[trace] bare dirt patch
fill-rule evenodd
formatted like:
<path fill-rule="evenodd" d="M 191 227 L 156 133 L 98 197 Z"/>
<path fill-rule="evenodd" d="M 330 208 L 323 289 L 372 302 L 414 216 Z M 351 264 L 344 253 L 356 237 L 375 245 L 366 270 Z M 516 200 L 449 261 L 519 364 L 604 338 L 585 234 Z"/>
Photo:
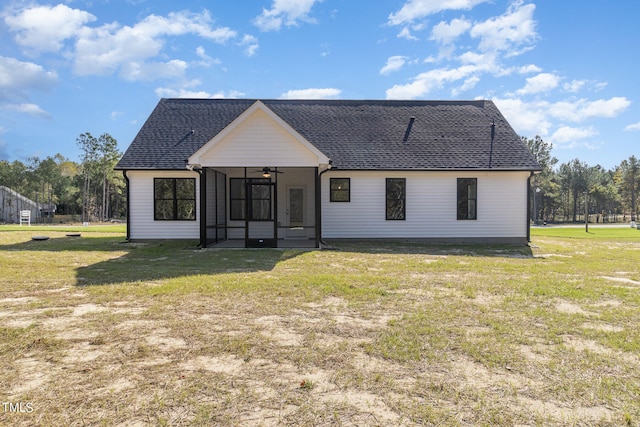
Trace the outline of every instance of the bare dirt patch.
<path fill-rule="evenodd" d="M 584 423 L 596 425 L 599 423 L 611 423 L 613 412 L 604 406 L 585 407 L 559 404 L 559 402 L 537 400 L 522 395 L 518 399 L 521 405 L 528 408 L 542 418 L 560 420 L 565 423 L 574 424 L 580 424 Z"/>
<path fill-rule="evenodd" d="M 558 301 L 555 305 L 556 311 L 567 314 L 578 314 L 586 316 L 590 316 L 594 314 L 582 309 L 579 305 L 566 301 Z"/>
<path fill-rule="evenodd" d="M 184 339 L 176 337 L 170 336 L 170 330 L 165 328 L 161 328 L 153 331 L 146 338 L 146 342 L 151 345 L 157 347 L 160 351 L 167 352 L 172 352 L 172 351 L 185 348 L 187 345 Z"/>
<path fill-rule="evenodd" d="M 640 286 L 640 281 L 633 280 L 628 278 L 622 277 L 600 276 L 603 278 L 610 281 L 627 284 L 635 286 Z"/>

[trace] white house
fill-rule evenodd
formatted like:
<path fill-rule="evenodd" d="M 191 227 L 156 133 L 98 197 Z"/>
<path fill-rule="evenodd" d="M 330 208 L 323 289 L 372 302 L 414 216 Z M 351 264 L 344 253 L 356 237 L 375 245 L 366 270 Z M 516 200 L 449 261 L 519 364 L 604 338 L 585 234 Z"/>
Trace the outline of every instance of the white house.
<path fill-rule="evenodd" d="M 116 166 L 126 177 L 128 196 L 128 239 L 199 239 L 202 247 L 228 243 L 249 247 L 308 246 L 319 247 L 323 239 L 418 239 L 427 241 L 527 243 L 529 235 L 529 177 L 541 168 L 492 101 L 405 101 L 162 99 Z"/>

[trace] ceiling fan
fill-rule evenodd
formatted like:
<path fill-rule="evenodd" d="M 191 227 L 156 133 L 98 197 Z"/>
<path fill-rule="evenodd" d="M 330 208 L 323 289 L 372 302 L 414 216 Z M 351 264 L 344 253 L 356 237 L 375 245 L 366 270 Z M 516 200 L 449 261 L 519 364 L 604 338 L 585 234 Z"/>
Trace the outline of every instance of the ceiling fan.
<path fill-rule="evenodd" d="M 262 176 L 265 178 L 270 178 L 272 173 L 284 173 L 282 172 L 277 170 L 273 170 L 269 167 L 265 167 L 260 170 L 255 170 L 258 172 L 262 172 Z"/>

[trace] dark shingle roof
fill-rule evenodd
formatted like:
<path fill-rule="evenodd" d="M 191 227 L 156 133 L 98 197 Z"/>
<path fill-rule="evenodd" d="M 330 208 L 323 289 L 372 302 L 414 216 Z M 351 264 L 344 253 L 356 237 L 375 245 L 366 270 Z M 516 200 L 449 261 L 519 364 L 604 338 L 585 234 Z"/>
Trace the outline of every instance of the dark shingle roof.
<path fill-rule="evenodd" d="M 329 100 L 261 100 L 265 105 L 332 160 L 333 166 L 342 169 L 430 170 L 453 169 L 489 169 L 491 138 L 491 124 L 495 119 L 495 137 L 493 146 L 491 170 L 540 170 L 539 166 L 527 148 L 496 107 L 492 101 L 377 101 Z M 185 160 L 233 121 L 257 100 L 250 99 L 162 99 L 154 110 L 117 165 L 117 169 L 185 169 Z M 414 120 L 406 141 L 407 126 L 413 116 Z"/>

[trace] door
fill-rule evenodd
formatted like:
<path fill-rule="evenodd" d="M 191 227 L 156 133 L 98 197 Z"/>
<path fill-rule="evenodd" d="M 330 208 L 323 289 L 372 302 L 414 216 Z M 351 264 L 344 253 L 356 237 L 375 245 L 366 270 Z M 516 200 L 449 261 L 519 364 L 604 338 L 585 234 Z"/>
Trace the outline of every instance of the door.
<path fill-rule="evenodd" d="M 249 248 L 264 247 L 277 247 L 277 241 L 276 234 L 277 228 L 275 219 L 277 216 L 277 194 L 275 190 L 275 184 L 269 179 L 247 178 L 245 184 L 245 242 L 245 246 Z"/>
<path fill-rule="evenodd" d="M 306 231 L 304 227 L 305 223 L 305 195 L 306 191 L 304 186 L 287 186 L 287 207 L 286 211 L 287 221 L 287 238 L 302 238 L 306 237 Z"/>

